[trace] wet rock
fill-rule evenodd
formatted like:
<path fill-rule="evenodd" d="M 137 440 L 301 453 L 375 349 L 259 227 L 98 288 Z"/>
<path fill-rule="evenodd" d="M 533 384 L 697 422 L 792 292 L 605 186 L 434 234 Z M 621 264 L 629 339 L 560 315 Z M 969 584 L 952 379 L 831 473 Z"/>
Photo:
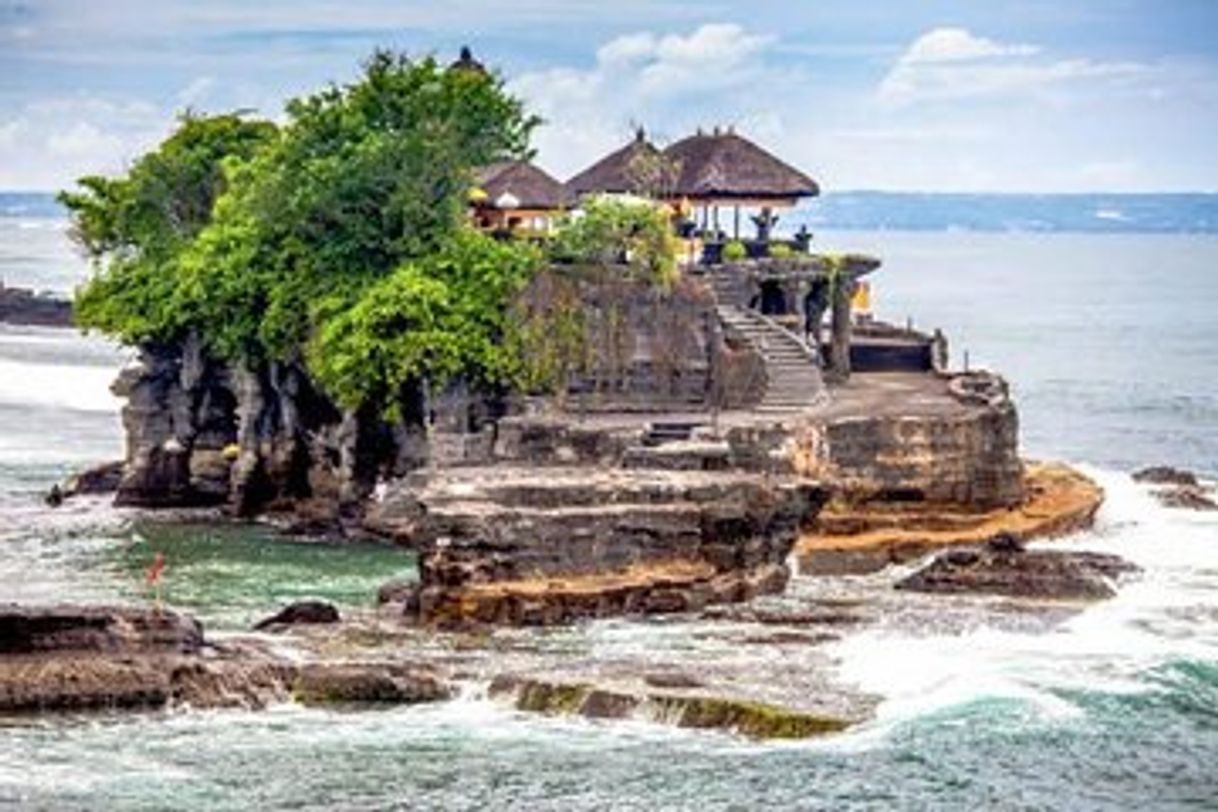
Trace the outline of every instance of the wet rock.
<path fill-rule="evenodd" d="M 9 287 L 0 282 L 0 323 L 47 327 L 71 327 L 73 323 L 73 314 L 71 302 L 61 297 L 24 288 Z"/>
<path fill-rule="evenodd" d="M 291 625 L 320 624 L 331 624 L 340 622 L 340 616 L 337 608 L 327 602 L 315 600 L 304 600 L 291 603 L 277 613 L 258 622 L 253 628 L 258 631 L 275 631 Z"/>
<path fill-rule="evenodd" d="M 867 620 L 864 615 L 854 611 L 849 611 L 852 607 L 825 606 L 802 608 L 763 608 L 747 606 L 743 607 L 712 607 L 702 614 L 707 619 L 760 624 L 764 625 L 805 626 L 822 625 L 837 626 L 858 624 Z"/>
<path fill-rule="evenodd" d="M 120 460 L 102 464 L 73 475 L 62 484 L 53 484 L 45 499 L 49 506 L 58 506 L 66 499 L 81 495 L 93 495 L 113 493 L 118 489 L 124 475 L 124 462 Z"/>
<path fill-rule="evenodd" d="M 378 589 L 376 599 L 377 605 L 394 604 L 400 604 L 405 612 L 417 611 L 419 598 L 420 584 L 416 581 L 409 581 L 402 579 L 393 579 L 381 585 Z"/>
<path fill-rule="evenodd" d="M 196 620 L 172 612 L 102 607 L 57 606 L 36 608 L 7 605 L 0 608 L 0 712 L 21 712 L 157 706 L 166 703 L 171 695 L 170 664 L 184 657 L 197 657 L 203 645 L 202 629 Z"/>
<path fill-rule="evenodd" d="M 1142 468 L 1131 475 L 1134 480 L 1141 483 L 1161 485 L 1196 486 L 1200 483 L 1195 474 L 1191 471 L 1163 465 Z"/>
<path fill-rule="evenodd" d="M 741 642 L 746 644 L 761 645 L 819 645 L 836 641 L 841 639 L 839 635 L 828 633 L 814 633 L 781 631 L 766 635 L 752 635 L 742 638 Z"/>
<path fill-rule="evenodd" d="M 378 703 L 409 704 L 443 700 L 451 697 L 452 689 L 430 670 L 410 665 L 373 663 L 368 664 L 352 663 L 332 664 L 318 663 L 307 665 L 301 668 L 292 685 L 293 696 L 303 704 L 331 704 Z"/>
<path fill-rule="evenodd" d="M 1047 600 L 1094 600 L 1112 597 L 1115 593 L 1113 583 L 1118 577 L 1139 570 L 1135 565 L 1117 556 L 1097 553 L 1040 550 L 1028 552 L 1016 541 L 1004 537 L 984 547 L 951 550 L 938 556 L 929 565 L 898 582 L 895 587 L 902 590 L 946 594 L 974 593 Z"/>
<path fill-rule="evenodd" d="M 0 655 L 64 653 L 98 653 L 110 655 L 197 652 L 203 644 L 203 626 L 192 618 L 169 611 L 144 610 L 120 608 L 60 606 L 39 608 L 9 604 L 0 607 Z"/>
<path fill-rule="evenodd" d="M 731 697 L 674 694 L 665 692 L 634 692 L 586 684 L 546 679 L 502 675 L 493 681 L 488 691 L 492 698 L 506 698 L 519 710 L 554 715 L 573 715 L 602 719 L 641 718 L 678 727 L 724 731 L 760 739 L 783 739 L 804 738 L 842 731 L 850 725 L 846 719 L 795 710 L 774 705 Z"/>
<path fill-rule="evenodd" d="M 198 621 L 175 613 L 99 607 L 0 608 L 0 714 L 160 707 L 183 704 L 198 708 L 229 707 L 258 708 L 293 697 L 306 704 L 345 703 L 412 703 L 450 698 L 451 686 L 436 668 L 401 662 L 297 662 L 278 655 L 273 647 L 256 638 L 227 640 L 218 646 L 205 642 Z"/>
<path fill-rule="evenodd" d="M 1198 511 L 1209 511 L 1218 510 L 1218 502 L 1211 496 L 1213 490 L 1197 486 L 1182 485 L 1174 488 L 1155 489 L 1153 493 L 1160 503 L 1169 508 L 1182 509 Z"/>
<path fill-rule="evenodd" d="M 701 688 L 704 682 L 684 672 L 655 672 L 643 675 L 644 682 L 651 687 L 673 689 Z"/>

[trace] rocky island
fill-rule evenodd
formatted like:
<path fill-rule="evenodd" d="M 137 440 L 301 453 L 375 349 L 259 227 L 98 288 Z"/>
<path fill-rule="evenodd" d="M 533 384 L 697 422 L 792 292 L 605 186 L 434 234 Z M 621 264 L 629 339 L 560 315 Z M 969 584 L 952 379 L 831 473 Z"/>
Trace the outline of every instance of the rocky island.
<path fill-rule="evenodd" d="M 520 641 L 532 626 L 568 628 L 593 619 L 689 615 L 763 649 L 820 645 L 876 615 L 822 598 L 792 597 L 791 583 L 880 570 L 950 545 L 962 545 L 896 585 L 902 591 L 986 593 L 1046 602 L 1103 599 L 1132 569 L 1115 560 L 1024 550 L 1021 541 L 1086 528 L 1103 494 L 1078 471 L 1021 460 L 1016 405 L 999 374 L 950 367 L 946 337 L 888 325 L 869 314 L 866 295 L 880 258 L 816 252 L 807 233 L 778 238 L 774 212 L 820 192 L 817 183 L 729 128 L 700 131 L 661 150 L 643 132 L 563 185 L 527 160 L 532 118 L 470 54 L 448 66 L 377 53 L 360 81 L 301 101 L 282 127 L 237 115 L 189 116 L 158 150 L 120 179 L 87 178 L 63 199 L 100 271 L 77 297 L 77 320 L 136 348 L 138 356 L 117 378 L 127 453 L 113 479 L 115 505 L 145 509 L 207 507 L 307 534 L 379 538 L 417 553 L 418 580 L 385 585 L 379 610 L 341 619 L 324 606 L 290 608 L 261 626 L 299 647 L 293 659 L 270 651 L 260 635 L 209 642 L 190 618 L 159 610 L 8 607 L 0 621 L 11 632 L 0 658 L 0 707 L 6 710 L 273 701 L 419 701 L 444 699 L 463 678 L 523 710 L 612 718 L 638 716 L 771 738 L 833 733 L 868 716 L 872 698 L 843 699 L 816 669 L 795 673 L 777 656 L 692 677 L 676 655 L 664 670 L 628 657 L 609 668 Z M 163 172 L 208 181 L 166 192 Z M 741 236 L 741 209 L 754 211 L 755 235 Z M 31 684 L 33 665 L 55 678 Z"/>

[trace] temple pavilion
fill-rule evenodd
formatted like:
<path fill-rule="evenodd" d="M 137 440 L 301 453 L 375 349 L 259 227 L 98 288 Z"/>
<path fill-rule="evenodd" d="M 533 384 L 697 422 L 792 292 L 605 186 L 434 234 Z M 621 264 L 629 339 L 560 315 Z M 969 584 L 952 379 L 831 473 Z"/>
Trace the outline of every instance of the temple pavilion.
<path fill-rule="evenodd" d="M 532 163 L 517 160 L 498 162 L 478 169 L 475 173 L 475 186 L 470 193 L 470 204 L 473 221 L 478 227 L 495 233 L 530 234 L 548 234 L 568 207 L 569 196 L 563 184 Z"/>

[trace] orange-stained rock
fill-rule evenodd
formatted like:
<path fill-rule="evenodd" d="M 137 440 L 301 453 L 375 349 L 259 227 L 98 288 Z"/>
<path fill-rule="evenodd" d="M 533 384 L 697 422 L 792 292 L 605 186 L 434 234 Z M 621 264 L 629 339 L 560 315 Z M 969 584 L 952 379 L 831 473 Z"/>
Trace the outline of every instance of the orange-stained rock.
<path fill-rule="evenodd" d="M 1026 467 L 1024 500 L 1015 508 L 983 511 L 955 505 L 891 502 L 871 502 L 859 505 L 831 503 L 819 513 L 812 532 L 804 534 L 796 544 L 795 552 L 801 572 L 811 574 L 841 574 L 873 572 L 890 564 L 911 560 L 939 547 L 983 543 L 1005 532 L 1021 540 L 1060 536 L 1090 528 L 1104 495 L 1101 488 L 1081 472 L 1060 463 L 1029 463 Z"/>

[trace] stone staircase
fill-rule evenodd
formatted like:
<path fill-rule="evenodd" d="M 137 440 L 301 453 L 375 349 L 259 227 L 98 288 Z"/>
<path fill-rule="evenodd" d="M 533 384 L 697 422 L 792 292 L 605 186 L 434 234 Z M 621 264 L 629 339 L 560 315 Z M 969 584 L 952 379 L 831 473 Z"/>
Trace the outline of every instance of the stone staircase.
<path fill-rule="evenodd" d="M 765 393 L 756 408 L 756 412 L 770 414 L 796 413 L 827 403 L 828 395 L 819 367 L 816 352 L 797 335 L 766 316 L 734 305 L 720 303 L 716 308 L 717 316 L 726 331 L 746 341 L 760 353 L 765 363 L 767 382 Z"/>

